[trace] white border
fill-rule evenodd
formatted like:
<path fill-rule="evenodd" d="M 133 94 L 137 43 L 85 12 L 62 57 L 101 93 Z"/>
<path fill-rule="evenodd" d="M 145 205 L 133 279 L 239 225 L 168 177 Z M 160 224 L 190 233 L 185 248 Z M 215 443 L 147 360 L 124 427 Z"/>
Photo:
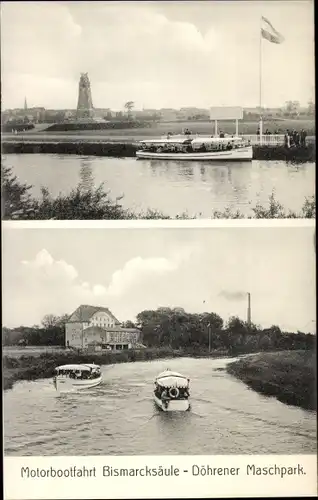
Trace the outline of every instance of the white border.
<path fill-rule="evenodd" d="M 216 219 L 212 220 L 206 219 L 184 220 L 154 220 L 145 220 L 56 220 L 12 221 L 2 221 L 2 227 L 5 229 L 93 229 L 201 229 L 216 228 L 220 229 L 235 228 L 295 228 L 299 227 L 304 228 L 315 228 L 316 224 L 316 219 Z"/>
<path fill-rule="evenodd" d="M 217 456 L 145 456 L 51 457 L 4 457 L 4 496 L 6 500 L 16 500 L 109 499 L 196 498 L 289 497 L 317 496 L 317 459 L 315 455 L 268 455 L 258 456 L 254 455 L 232 456 L 221 455 Z M 75 466 L 80 470 L 84 465 L 88 471 L 95 467 L 95 477 L 41 478 L 21 478 L 21 467 L 47 469 L 52 468 L 68 470 Z M 152 468 L 179 469 L 179 475 L 157 477 L 126 477 L 103 477 L 103 466 L 115 468 L 142 469 L 145 473 L 145 467 Z M 247 474 L 247 465 L 254 465 L 258 467 L 278 467 L 293 468 L 297 474 L 283 475 L 257 475 Z M 201 471 L 208 465 L 212 468 L 232 468 L 235 474 L 207 475 L 192 475 L 193 465 L 197 465 Z M 239 467 L 239 473 L 234 471 Z"/>

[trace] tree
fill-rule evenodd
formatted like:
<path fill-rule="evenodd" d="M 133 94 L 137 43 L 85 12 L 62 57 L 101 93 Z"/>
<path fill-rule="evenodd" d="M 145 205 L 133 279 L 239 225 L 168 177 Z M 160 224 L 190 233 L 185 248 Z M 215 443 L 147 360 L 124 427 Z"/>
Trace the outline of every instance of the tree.
<path fill-rule="evenodd" d="M 136 328 L 136 327 L 135 323 L 129 320 L 128 320 L 124 322 L 123 322 L 121 326 L 124 328 Z"/>
<path fill-rule="evenodd" d="M 133 101 L 129 101 L 127 102 L 126 102 L 124 106 L 127 112 L 128 119 L 130 120 L 132 117 L 132 110 L 134 107 L 134 103 Z"/>
<path fill-rule="evenodd" d="M 69 317 L 70 316 L 66 314 L 59 316 L 57 316 L 52 314 L 48 314 L 43 317 L 42 322 L 42 326 L 46 329 L 52 328 L 55 327 L 64 327 Z"/>
<path fill-rule="evenodd" d="M 308 102 L 308 106 L 307 111 L 309 116 L 314 116 L 315 114 L 315 104 L 312 99 Z"/>
<path fill-rule="evenodd" d="M 16 176 L 13 175 L 12 168 L 2 165 L 1 166 L 1 183 L 2 205 L 3 220 L 14 219 L 28 219 L 35 210 L 35 204 L 30 193 L 32 186 L 25 184 L 19 182 Z"/>
<path fill-rule="evenodd" d="M 286 101 L 285 105 L 286 107 L 286 111 L 288 114 L 288 116 L 293 116 L 295 117 L 299 115 L 300 108 L 300 104 L 299 101 Z"/>

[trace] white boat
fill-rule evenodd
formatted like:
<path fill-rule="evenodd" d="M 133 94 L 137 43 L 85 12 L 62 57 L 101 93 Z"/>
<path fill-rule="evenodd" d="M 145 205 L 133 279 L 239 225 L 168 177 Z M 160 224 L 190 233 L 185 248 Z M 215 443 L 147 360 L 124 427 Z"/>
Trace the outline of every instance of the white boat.
<path fill-rule="evenodd" d="M 165 136 L 160 139 L 149 139 L 140 141 L 140 147 L 136 153 L 137 158 L 142 159 L 180 160 L 219 161 L 251 161 L 253 157 L 253 149 L 249 142 L 240 137 L 202 137 L 204 136 L 191 137 L 183 135 L 184 136 Z"/>
<path fill-rule="evenodd" d="M 154 385 L 154 400 L 157 406 L 162 410 L 166 412 L 179 411 L 186 411 L 190 409 L 189 392 L 189 378 L 176 372 L 171 371 L 168 369 L 156 377 Z"/>
<path fill-rule="evenodd" d="M 93 364 L 68 364 L 59 366 L 55 370 L 56 374 L 53 379 L 54 386 L 57 392 L 70 392 L 75 390 L 91 388 L 99 385 L 102 381 L 102 376 L 100 366 Z"/>

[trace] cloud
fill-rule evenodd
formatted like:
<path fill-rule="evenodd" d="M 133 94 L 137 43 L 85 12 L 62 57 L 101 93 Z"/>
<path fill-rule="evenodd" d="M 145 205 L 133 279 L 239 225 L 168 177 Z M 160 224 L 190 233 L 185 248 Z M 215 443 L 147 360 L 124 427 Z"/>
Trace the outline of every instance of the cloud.
<path fill-rule="evenodd" d="M 188 248 L 183 247 L 178 251 L 173 252 L 170 257 L 153 257 L 143 258 L 139 256 L 129 259 L 122 268 L 114 271 L 109 279 L 104 275 L 104 283 L 92 283 L 82 280 L 74 266 L 63 260 L 55 259 L 45 248 L 38 252 L 32 260 L 24 260 L 20 262 L 20 266 L 10 278 L 4 303 L 4 320 L 7 325 L 28 324 L 39 323 L 42 317 L 48 313 L 59 314 L 70 313 L 82 303 L 119 308 L 131 315 L 131 310 L 138 312 L 142 305 L 146 294 L 154 304 L 150 291 L 154 289 L 162 277 L 167 284 L 172 273 L 189 260 L 195 250 L 195 245 Z M 135 304 L 128 310 L 121 304 L 130 302 Z"/>
<path fill-rule="evenodd" d="M 139 107 L 177 107 L 190 105 L 205 106 L 227 104 L 258 105 L 258 52 L 260 5 L 247 6 L 246 2 L 228 2 L 209 2 L 208 7 L 201 2 L 186 6 L 173 2 L 173 8 L 155 3 L 136 2 L 132 5 L 125 2 L 7 2 L 2 5 L 2 89 L 5 106 L 10 107 L 21 105 L 26 94 L 30 104 L 56 108 L 75 107 L 79 73 L 87 70 L 92 81 L 93 99 L 95 107 L 109 107 L 120 109 L 127 100 L 135 100 Z M 264 104 L 280 104 L 289 99 L 307 100 L 314 82 L 314 42 L 312 13 L 308 2 L 272 2 L 266 13 L 277 28 L 283 29 L 286 42 L 280 46 L 267 45 L 263 60 Z M 291 80 L 286 67 L 293 67 L 296 58 L 298 70 Z"/>
<path fill-rule="evenodd" d="M 63 260 L 54 260 L 50 253 L 45 249 L 43 249 L 39 252 L 38 252 L 33 261 L 22 261 L 23 266 L 32 270 L 38 270 L 41 275 L 45 275 L 50 278 L 68 280 L 73 280 L 78 277 L 78 272 L 74 267 Z"/>
<path fill-rule="evenodd" d="M 76 237 L 76 243 L 72 246 L 64 230 L 58 231 L 49 237 L 45 233 L 36 238 L 32 234 L 28 240 L 23 232 L 18 236 L 16 231 L 6 233 L 4 252 L 3 281 L 3 325 L 10 326 L 38 324 L 46 313 L 59 314 L 70 313 L 81 304 L 88 304 L 106 306 L 121 320 L 132 319 L 142 310 L 162 307 L 182 307 L 188 312 L 214 311 L 226 321 L 232 315 L 246 318 L 247 290 L 252 294 L 252 321 L 265 327 L 277 324 L 283 329 L 296 330 L 313 328 L 312 320 L 315 316 L 315 283 L 312 271 L 315 265 L 311 231 L 299 229 L 284 230 L 284 234 L 274 229 L 228 230 L 224 229 L 209 230 L 168 230 L 158 234 L 154 231 L 146 234 L 115 234 L 109 237 L 113 244 L 100 237 L 95 239 L 93 230 L 88 242 L 87 233 Z M 25 253 L 30 251 L 32 257 L 22 260 Z M 71 257 L 79 246 L 78 256 Z M 96 258 L 88 258 L 95 251 Z M 59 247 L 59 257 L 55 254 Z M 118 255 L 114 255 L 118 247 Z"/>

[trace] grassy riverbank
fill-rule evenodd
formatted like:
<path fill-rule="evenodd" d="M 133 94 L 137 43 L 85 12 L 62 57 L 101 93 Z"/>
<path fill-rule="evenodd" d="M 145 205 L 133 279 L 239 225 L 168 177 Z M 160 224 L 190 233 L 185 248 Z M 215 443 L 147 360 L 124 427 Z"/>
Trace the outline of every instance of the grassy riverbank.
<path fill-rule="evenodd" d="M 14 136 L 10 138 L 4 138 L 2 142 L 2 150 L 4 154 L 51 154 L 70 155 L 97 156 L 116 157 L 120 158 L 127 157 L 135 157 L 137 148 L 137 144 L 127 139 L 117 142 L 110 138 L 101 140 L 87 136 L 79 136 L 73 139 L 68 136 L 59 136 L 51 137 L 38 135 L 31 139 L 27 137 Z M 314 143 L 308 143 L 307 147 L 286 149 L 284 145 L 273 146 L 261 145 L 253 145 L 253 160 L 278 161 L 287 161 L 300 162 L 315 161 L 316 148 Z"/>
<path fill-rule="evenodd" d="M 227 371 L 245 383 L 251 388 L 258 392 L 268 396 L 274 396 L 279 400 L 284 403 L 301 407 L 305 409 L 313 410 L 317 410 L 316 387 L 316 359 L 315 352 L 311 351 L 282 351 L 284 352 L 263 353 L 252 355 L 229 364 L 227 367 Z"/>
<path fill-rule="evenodd" d="M 32 129 L 25 131 L 25 135 L 30 135 L 38 134 L 44 137 L 54 134 L 70 134 L 86 136 L 93 135 L 98 135 L 106 137 L 122 138 L 127 137 L 139 140 L 148 137 L 156 137 L 170 132 L 176 134 L 180 134 L 185 129 L 190 129 L 193 134 L 214 134 L 214 122 L 209 120 L 184 120 L 180 121 L 164 122 L 165 121 L 156 122 L 149 122 L 148 126 L 142 127 L 125 126 L 110 128 L 102 130 L 72 130 L 73 126 L 65 124 L 38 124 Z M 264 132 L 268 129 L 272 134 L 279 129 L 282 134 L 288 129 L 291 130 L 295 129 L 299 131 L 303 128 L 307 131 L 308 136 L 315 136 L 315 118 L 302 118 L 294 119 L 290 118 L 276 119 L 272 118 L 263 120 L 263 128 Z M 239 134 L 256 134 L 260 122 L 256 119 L 249 120 L 245 119 L 239 121 Z M 230 134 L 234 134 L 236 130 L 235 120 L 218 121 L 218 130 Z M 47 130 L 51 127 L 51 131 Z"/>
<path fill-rule="evenodd" d="M 149 361 L 157 359 L 170 358 L 176 358 L 189 356 L 194 357 L 210 357 L 217 358 L 229 355 L 227 351 L 221 351 L 217 350 L 210 352 L 206 349 L 178 349 L 178 350 L 167 348 L 147 348 L 138 350 L 113 351 L 102 353 L 95 353 L 91 354 L 73 351 L 69 351 L 52 353 L 45 353 L 36 356 L 28 355 L 23 355 L 19 358 L 6 356 L 3 357 L 3 389 L 6 390 L 12 388 L 15 382 L 25 380 L 35 380 L 43 378 L 51 378 L 54 374 L 54 368 L 59 365 L 68 364 L 94 363 L 100 365 L 109 365 L 121 363 L 140 361 Z"/>

